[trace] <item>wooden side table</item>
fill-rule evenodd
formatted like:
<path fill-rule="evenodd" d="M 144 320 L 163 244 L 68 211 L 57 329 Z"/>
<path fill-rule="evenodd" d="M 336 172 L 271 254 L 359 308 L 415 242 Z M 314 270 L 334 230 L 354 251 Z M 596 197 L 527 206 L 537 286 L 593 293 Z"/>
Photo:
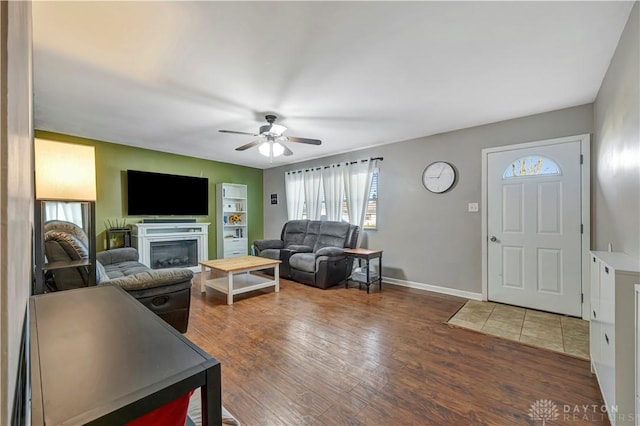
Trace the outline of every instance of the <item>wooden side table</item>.
<path fill-rule="evenodd" d="M 131 247 L 131 230 L 128 228 L 111 228 L 106 231 L 107 235 L 106 244 L 107 251 L 108 250 L 116 248 Z"/>
<path fill-rule="evenodd" d="M 347 276 L 345 280 L 345 287 L 347 287 L 350 279 L 366 285 L 367 289 L 367 293 L 369 293 L 369 286 L 377 281 L 381 292 L 382 288 L 382 258 L 383 250 L 374 250 L 359 248 L 354 249 L 344 249 L 344 252 L 348 258 L 354 259 L 362 259 L 366 261 L 366 281 L 367 282 L 355 279 L 348 273 L 351 271 L 347 271 Z M 376 278 L 371 276 L 370 269 L 370 260 L 378 258 L 379 265 L 378 270 L 378 277 Z"/>

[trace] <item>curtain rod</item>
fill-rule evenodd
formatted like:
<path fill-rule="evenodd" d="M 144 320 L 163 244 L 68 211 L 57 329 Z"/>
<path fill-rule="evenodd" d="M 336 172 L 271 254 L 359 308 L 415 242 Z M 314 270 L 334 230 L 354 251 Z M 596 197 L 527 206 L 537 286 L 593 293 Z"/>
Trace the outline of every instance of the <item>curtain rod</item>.
<path fill-rule="evenodd" d="M 336 167 L 340 167 L 341 163 L 336 163 L 328 166 L 303 169 L 292 171 L 285 172 L 288 174 L 291 173 L 300 173 L 304 171 L 309 172 L 307 171 L 325 169 L 336 166 Z M 368 159 L 364 159 L 357 161 L 345 162 L 344 164 L 346 165 L 355 164 L 359 162 L 363 163 L 369 161 L 373 161 L 375 160 L 382 161 L 385 159 L 382 157 L 373 157 Z"/>

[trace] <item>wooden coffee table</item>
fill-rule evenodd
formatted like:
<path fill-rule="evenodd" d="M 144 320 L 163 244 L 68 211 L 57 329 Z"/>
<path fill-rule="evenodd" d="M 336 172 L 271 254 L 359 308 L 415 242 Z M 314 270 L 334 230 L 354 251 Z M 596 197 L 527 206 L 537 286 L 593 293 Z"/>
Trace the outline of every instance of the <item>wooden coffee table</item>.
<path fill-rule="evenodd" d="M 198 262 L 201 266 L 201 275 L 200 279 L 201 287 L 201 292 L 206 292 L 206 286 L 226 294 L 227 294 L 227 304 L 232 305 L 234 295 L 268 287 L 275 286 L 275 292 L 279 292 L 279 265 L 282 261 L 254 256 L 242 256 L 238 257 L 212 260 Z M 274 268 L 274 280 L 250 274 L 249 271 L 265 270 L 263 269 Z M 226 273 L 226 277 L 211 279 L 206 280 L 206 268 L 220 271 Z"/>

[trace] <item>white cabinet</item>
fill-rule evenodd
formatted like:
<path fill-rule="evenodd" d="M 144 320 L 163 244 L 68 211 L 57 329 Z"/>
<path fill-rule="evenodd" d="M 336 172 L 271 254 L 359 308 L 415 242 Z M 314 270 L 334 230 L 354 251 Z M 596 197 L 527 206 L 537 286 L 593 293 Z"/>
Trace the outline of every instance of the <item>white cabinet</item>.
<path fill-rule="evenodd" d="M 635 375 L 630 373 L 635 371 L 634 357 L 635 353 L 634 323 L 635 283 L 640 282 L 640 261 L 622 253 L 592 251 L 590 256 L 591 300 L 590 349 L 592 370 L 596 374 L 603 398 L 607 407 L 611 425 L 635 425 Z"/>
<path fill-rule="evenodd" d="M 636 419 L 640 419 L 640 284 L 635 284 L 635 315 L 634 319 L 635 327 L 635 401 Z"/>
<path fill-rule="evenodd" d="M 217 258 L 227 258 L 240 256 L 244 256 L 248 254 L 248 238 L 247 217 L 248 213 L 247 194 L 247 186 L 242 184 L 220 183 L 216 185 L 216 218 Z"/>

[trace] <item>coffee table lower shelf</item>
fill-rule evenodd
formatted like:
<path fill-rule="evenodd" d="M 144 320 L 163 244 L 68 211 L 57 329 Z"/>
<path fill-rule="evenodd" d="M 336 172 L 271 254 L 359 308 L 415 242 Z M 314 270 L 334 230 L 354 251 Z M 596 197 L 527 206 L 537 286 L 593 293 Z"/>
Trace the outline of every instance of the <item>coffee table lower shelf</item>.
<path fill-rule="evenodd" d="M 232 305 L 234 295 L 274 286 L 275 292 L 279 292 L 279 267 L 280 261 L 252 256 L 241 256 L 235 258 L 219 259 L 200 262 L 201 268 L 201 292 L 205 292 L 206 287 L 219 291 L 227 295 L 227 304 Z M 273 279 L 251 274 L 250 271 L 255 271 L 273 268 Z M 226 273 L 225 277 L 210 279 L 206 279 L 207 268 Z"/>
<path fill-rule="evenodd" d="M 232 286 L 231 296 L 269 287 L 272 287 L 276 285 L 275 280 L 251 274 L 247 272 L 247 273 L 232 274 Z M 229 295 L 229 277 L 221 277 L 219 278 L 207 280 L 205 284 L 208 287 Z M 276 289 L 277 292 L 280 289 Z"/>

